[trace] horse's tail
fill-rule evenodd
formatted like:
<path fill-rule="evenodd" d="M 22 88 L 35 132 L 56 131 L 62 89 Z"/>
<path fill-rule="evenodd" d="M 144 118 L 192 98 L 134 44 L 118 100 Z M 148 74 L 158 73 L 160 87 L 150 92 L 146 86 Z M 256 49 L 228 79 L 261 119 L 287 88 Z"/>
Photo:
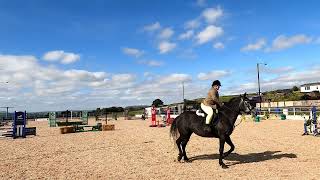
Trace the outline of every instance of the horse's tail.
<path fill-rule="evenodd" d="M 179 118 L 179 116 L 175 118 L 172 123 L 170 129 L 170 136 L 175 140 L 176 140 L 178 136 L 177 121 Z"/>

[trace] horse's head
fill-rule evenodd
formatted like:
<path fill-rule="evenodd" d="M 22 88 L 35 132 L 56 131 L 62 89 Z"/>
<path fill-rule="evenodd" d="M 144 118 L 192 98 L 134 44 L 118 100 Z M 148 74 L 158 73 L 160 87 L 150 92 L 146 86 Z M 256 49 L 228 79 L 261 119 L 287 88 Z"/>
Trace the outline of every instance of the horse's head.
<path fill-rule="evenodd" d="M 248 99 L 246 92 L 244 95 L 240 95 L 240 100 L 239 109 L 241 113 L 247 114 L 251 114 L 253 109 L 255 108 L 250 104 L 250 102 L 249 97 Z"/>

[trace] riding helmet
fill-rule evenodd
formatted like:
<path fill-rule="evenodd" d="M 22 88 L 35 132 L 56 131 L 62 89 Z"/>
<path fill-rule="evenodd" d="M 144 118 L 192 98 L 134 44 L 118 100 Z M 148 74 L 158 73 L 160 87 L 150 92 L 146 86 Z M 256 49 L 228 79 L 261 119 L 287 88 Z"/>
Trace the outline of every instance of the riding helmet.
<path fill-rule="evenodd" d="M 221 86 L 221 82 L 219 80 L 215 80 L 214 82 L 213 80 L 212 86 L 216 85 Z"/>

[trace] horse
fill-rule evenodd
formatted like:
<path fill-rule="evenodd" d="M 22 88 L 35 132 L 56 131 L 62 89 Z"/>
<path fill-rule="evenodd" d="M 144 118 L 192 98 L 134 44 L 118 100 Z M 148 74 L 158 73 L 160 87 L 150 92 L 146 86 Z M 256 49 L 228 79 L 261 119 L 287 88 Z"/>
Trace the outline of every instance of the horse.
<path fill-rule="evenodd" d="M 210 126 L 211 131 L 205 130 L 205 117 L 198 116 L 195 112 L 189 111 L 185 111 L 173 120 L 170 130 L 170 135 L 176 140 L 176 144 L 179 150 L 179 152 L 177 160 L 180 162 L 183 157 L 185 162 L 190 162 L 186 154 L 186 150 L 185 149 L 190 138 L 193 133 L 203 137 L 214 138 L 219 138 L 220 145 L 219 150 L 220 155 L 219 158 L 219 165 L 224 169 L 229 167 L 225 164 L 224 165 L 223 159 L 229 155 L 235 148 L 235 147 L 231 140 L 230 136 L 234 129 L 234 125 L 237 118 L 240 113 L 243 114 L 243 113 L 248 114 L 252 113 L 253 107 L 250 103 L 250 101 L 245 94 L 233 98 L 228 102 L 219 108 L 219 111 L 217 116 L 217 120 L 212 119 Z M 224 153 L 224 144 L 227 143 L 231 147 L 230 150 Z"/>

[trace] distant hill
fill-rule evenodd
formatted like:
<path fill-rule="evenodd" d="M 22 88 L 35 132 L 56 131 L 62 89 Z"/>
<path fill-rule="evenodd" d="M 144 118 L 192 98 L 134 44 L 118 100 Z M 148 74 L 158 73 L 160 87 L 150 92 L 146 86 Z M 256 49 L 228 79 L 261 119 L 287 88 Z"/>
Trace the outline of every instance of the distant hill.
<path fill-rule="evenodd" d="M 300 91 L 293 88 L 294 89 L 284 89 L 266 92 L 263 93 L 263 101 L 270 101 L 274 102 L 279 101 L 290 101 L 309 100 L 316 100 L 320 99 L 320 94 L 319 92 L 301 93 Z"/>
<path fill-rule="evenodd" d="M 290 89 L 281 89 L 270 91 L 263 92 L 261 96 L 262 97 L 262 101 L 266 102 L 269 101 L 273 102 L 282 101 L 290 101 L 309 100 L 320 100 L 320 92 L 302 93 L 300 92 L 299 88 L 295 87 L 294 87 Z M 196 104 L 200 104 L 203 100 L 205 98 L 196 98 L 198 99 L 186 100 L 187 104 Z M 220 96 L 220 100 L 223 102 L 228 102 L 230 99 L 240 95 L 227 95 L 225 96 Z M 250 93 L 247 95 L 253 99 L 259 100 L 257 93 Z M 175 103 L 169 105 L 174 105 L 182 103 L 183 102 L 178 102 L 180 103 Z"/>

